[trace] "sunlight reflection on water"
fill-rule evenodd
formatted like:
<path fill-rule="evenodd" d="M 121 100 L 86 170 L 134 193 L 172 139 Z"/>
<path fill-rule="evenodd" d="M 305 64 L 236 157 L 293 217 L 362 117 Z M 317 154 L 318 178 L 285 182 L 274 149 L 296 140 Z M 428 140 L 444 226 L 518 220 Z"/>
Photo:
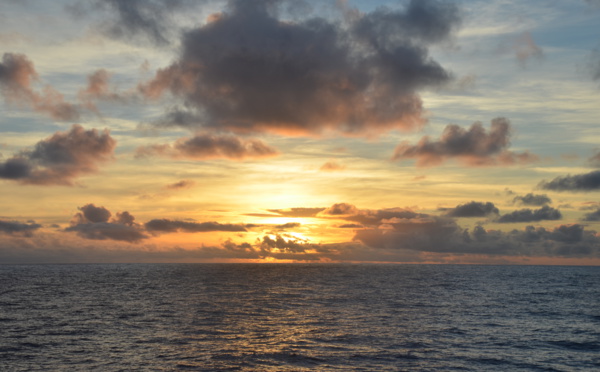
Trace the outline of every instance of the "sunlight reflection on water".
<path fill-rule="evenodd" d="M 5 370 L 120 370 L 124 369 L 257 370 L 466 370 L 597 369 L 600 365 L 597 355 L 600 350 L 600 268 L 578 267 L 437 266 L 415 265 L 263 265 L 257 264 L 141 265 L 82 265 L 0 266 L 0 279 L 4 286 L 0 294 L 0 369 Z"/>

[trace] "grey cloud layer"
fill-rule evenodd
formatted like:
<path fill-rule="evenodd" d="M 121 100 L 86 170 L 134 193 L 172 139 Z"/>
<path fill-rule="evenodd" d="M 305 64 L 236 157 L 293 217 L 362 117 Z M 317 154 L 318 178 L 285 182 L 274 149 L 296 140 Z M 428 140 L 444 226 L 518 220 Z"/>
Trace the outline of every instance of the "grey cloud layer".
<path fill-rule="evenodd" d="M 550 181 L 542 181 L 539 185 L 540 188 L 554 191 L 577 191 L 586 192 L 600 190 L 600 169 L 589 173 L 574 175 L 560 176 Z"/>
<path fill-rule="evenodd" d="M 79 176 L 96 172 L 99 164 L 104 163 L 112 159 L 116 141 L 112 138 L 107 130 L 99 132 L 95 129 L 86 130 L 78 125 L 74 125 L 69 132 L 58 132 L 48 138 L 37 143 L 33 150 L 25 150 L 10 158 L 0 164 L 0 178 L 18 181 L 25 184 L 48 185 L 73 185 L 75 179 Z"/>
<path fill-rule="evenodd" d="M 216 222 L 201 222 L 203 223 L 172 220 L 166 219 L 154 219 L 145 223 L 146 230 L 150 232 L 203 232 L 218 231 L 241 232 L 246 232 L 247 230 L 243 225 L 235 224 L 223 224 Z"/>
<path fill-rule="evenodd" d="M 16 221 L 10 221 L 0 220 L 0 232 L 3 233 L 13 235 L 24 236 L 29 237 L 33 235 L 33 232 L 42 227 L 41 225 L 34 222 L 30 222 L 24 223 Z"/>
<path fill-rule="evenodd" d="M 447 40 L 460 23 L 458 9 L 453 5 L 434 0 L 412 1 L 402 10 L 381 9 L 365 14 L 350 10 L 343 21 L 334 22 L 318 17 L 295 22 L 279 20 L 276 11 L 278 1 L 231 0 L 227 11 L 214 16 L 212 21 L 184 35 L 180 58 L 170 66 L 158 71 L 154 80 L 140 86 L 140 91 L 148 97 L 155 98 L 168 91 L 183 99 L 189 110 L 166 117 L 165 125 L 203 126 L 231 130 L 239 133 L 258 132 L 272 132 L 289 135 L 316 134 L 333 131 L 349 134 L 371 134 L 392 129 L 412 129 L 420 127 L 424 122 L 421 100 L 417 94 L 420 89 L 439 86 L 451 80 L 451 75 L 428 55 L 428 46 Z"/>
<path fill-rule="evenodd" d="M 549 220 L 557 220 L 562 219 L 562 215 L 559 210 L 546 205 L 541 208 L 534 210 L 528 208 L 519 210 L 500 216 L 500 217 L 496 222 L 505 223 L 532 222 L 536 221 Z"/>

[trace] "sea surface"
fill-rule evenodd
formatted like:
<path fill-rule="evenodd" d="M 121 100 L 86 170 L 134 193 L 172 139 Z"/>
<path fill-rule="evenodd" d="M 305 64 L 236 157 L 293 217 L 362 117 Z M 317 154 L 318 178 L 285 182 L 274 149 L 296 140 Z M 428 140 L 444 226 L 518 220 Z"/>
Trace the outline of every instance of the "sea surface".
<path fill-rule="evenodd" d="M 282 264 L 103 264 L 99 265 L 0 265 L 0 371 L 171 371 L 175 370 L 288 371 L 596 371 L 600 370 L 600 267 L 404 265 Z"/>

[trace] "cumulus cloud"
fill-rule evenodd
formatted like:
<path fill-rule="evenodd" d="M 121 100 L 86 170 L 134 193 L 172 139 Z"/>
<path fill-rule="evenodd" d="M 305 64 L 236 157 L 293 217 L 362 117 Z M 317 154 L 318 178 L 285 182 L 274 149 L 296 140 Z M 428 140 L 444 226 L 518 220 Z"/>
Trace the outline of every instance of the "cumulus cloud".
<path fill-rule="evenodd" d="M 417 145 L 412 145 L 405 141 L 396 147 L 392 160 L 416 159 L 417 166 L 438 166 L 447 160 L 455 158 L 467 165 L 472 166 L 506 165 L 523 164 L 538 160 L 537 156 L 528 152 L 518 153 L 507 150 L 510 145 L 511 125 L 508 119 L 499 117 L 492 119 L 489 134 L 480 122 L 476 122 L 468 130 L 455 125 L 448 125 L 444 130 L 440 139 L 432 142 L 428 136 L 423 137 Z"/>
<path fill-rule="evenodd" d="M 491 215 L 497 215 L 499 211 L 492 202 L 487 202 L 485 203 L 472 201 L 471 202 L 459 205 L 454 208 L 448 209 L 445 210 L 445 215 L 451 217 L 485 217 Z"/>
<path fill-rule="evenodd" d="M 35 231 L 41 227 L 41 225 L 34 222 L 30 222 L 24 223 L 16 221 L 12 221 L 0 220 L 0 233 L 2 233 L 17 236 L 31 237 Z"/>
<path fill-rule="evenodd" d="M 125 211 L 117 213 L 115 217 L 111 219 L 112 213 L 107 209 L 102 206 L 98 207 L 93 204 L 87 204 L 78 208 L 81 211 L 75 214 L 71 222 L 71 226 L 64 230 L 68 232 L 74 232 L 79 236 L 86 239 L 97 240 L 114 240 L 135 243 L 147 238 L 139 224 L 135 223 L 134 218 L 129 212 Z"/>
<path fill-rule="evenodd" d="M 205 232 L 218 231 L 241 232 L 246 232 L 247 230 L 245 226 L 240 224 L 223 224 L 216 222 L 192 222 L 163 219 L 154 219 L 145 223 L 145 227 L 147 231 L 156 233 L 187 232 Z"/>
<path fill-rule="evenodd" d="M 523 196 L 515 196 L 513 199 L 513 203 L 518 204 L 534 206 L 541 206 L 552 203 L 552 200 L 545 194 L 537 194 L 529 193 Z"/>
<path fill-rule="evenodd" d="M 25 150 L 10 158 L 0 164 L 0 178 L 18 181 L 25 184 L 46 185 L 73 185 L 74 179 L 80 176 L 96 172 L 99 164 L 106 162 L 112 158 L 116 142 L 105 129 L 101 134 L 96 129 L 86 130 L 79 125 L 73 125 L 69 132 L 58 132 L 48 138 L 37 143 L 33 150 Z"/>
<path fill-rule="evenodd" d="M 48 115 L 52 118 L 58 120 L 74 121 L 78 119 L 80 114 L 77 106 L 71 104 L 64 101 L 64 97 L 50 86 L 45 86 L 41 92 L 35 91 L 31 84 L 39 78 L 32 62 L 24 54 L 4 53 L 0 65 L 0 88 L 6 101 L 10 103 L 28 106 L 35 111 Z"/>
<path fill-rule="evenodd" d="M 540 188 L 553 191 L 579 191 L 584 192 L 600 190 L 600 170 L 599 170 L 588 173 L 576 175 L 559 176 L 550 181 L 542 181 L 539 185 Z"/>
<path fill-rule="evenodd" d="M 549 220 L 558 220 L 562 218 L 561 212 L 557 209 L 545 205 L 542 208 L 534 210 L 530 209 L 525 209 L 517 210 L 507 214 L 501 215 L 496 222 L 505 223 L 530 222 L 536 221 Z"/>
<path fill-rule="evenodd" d="M 156 155 L 168 156 L 174 158 L 181 158 L 198 160 L 217 159 L 242 160 L 266 158 L 276 156 L 279 152 L 262 141 L 258 139 L 243 139 L 233 135 L 223 134 L 208 134 L 197 134 L 190 138 L 181 138 L 172 145 L 155 145 L 139 147 L 136 152 L 137 157 Z"/>
<path fill-rule="evenodd" d="M 394 10 L 382 7 L 371 13 L 349 12 L 341 22 L 319 17 L 295 21 L 278 19 L 278 1 L 244 0 L 231 0 L 226 11 L 217 15 L 209 22 L 184 34 L 180 56 L 173 64 L 158 71 L 154 79 L 138 87 L 147 98 L 157 98 L 167 92 L 183 99 L 186 108 L 165 117 L 161 125 L 179 125 L 227 130 L 239 133 L 266 132 L 290 135 L 317 135 L 330 132 L 354 135 L 372 135 L 392 129 L 418 129 L 425 121 L 421 100 L 418 93 L 421 89 L 441 86 L 452 79 L 451 74 L 429 56 L 429 46 L 448 40 L 460 24 L 459 10 L 452 4 L 431 0 L 411 0 L 404 9 Z"/>

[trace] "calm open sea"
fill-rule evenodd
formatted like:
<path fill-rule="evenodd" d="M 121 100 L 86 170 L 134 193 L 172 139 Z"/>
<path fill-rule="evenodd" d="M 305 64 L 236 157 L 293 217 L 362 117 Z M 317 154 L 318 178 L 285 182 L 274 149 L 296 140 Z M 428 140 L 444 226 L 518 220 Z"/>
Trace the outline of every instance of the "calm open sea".
<path fill-rule="evenodd" d="M 0 265 L 0 371 L 71 370 L 231 370 L 254 371 L 350 370 L 361 371 L 569 371 L 600 370 L 600 267 L 401 265 L 233 264 L 105 264 L 97 265 Z"/>

